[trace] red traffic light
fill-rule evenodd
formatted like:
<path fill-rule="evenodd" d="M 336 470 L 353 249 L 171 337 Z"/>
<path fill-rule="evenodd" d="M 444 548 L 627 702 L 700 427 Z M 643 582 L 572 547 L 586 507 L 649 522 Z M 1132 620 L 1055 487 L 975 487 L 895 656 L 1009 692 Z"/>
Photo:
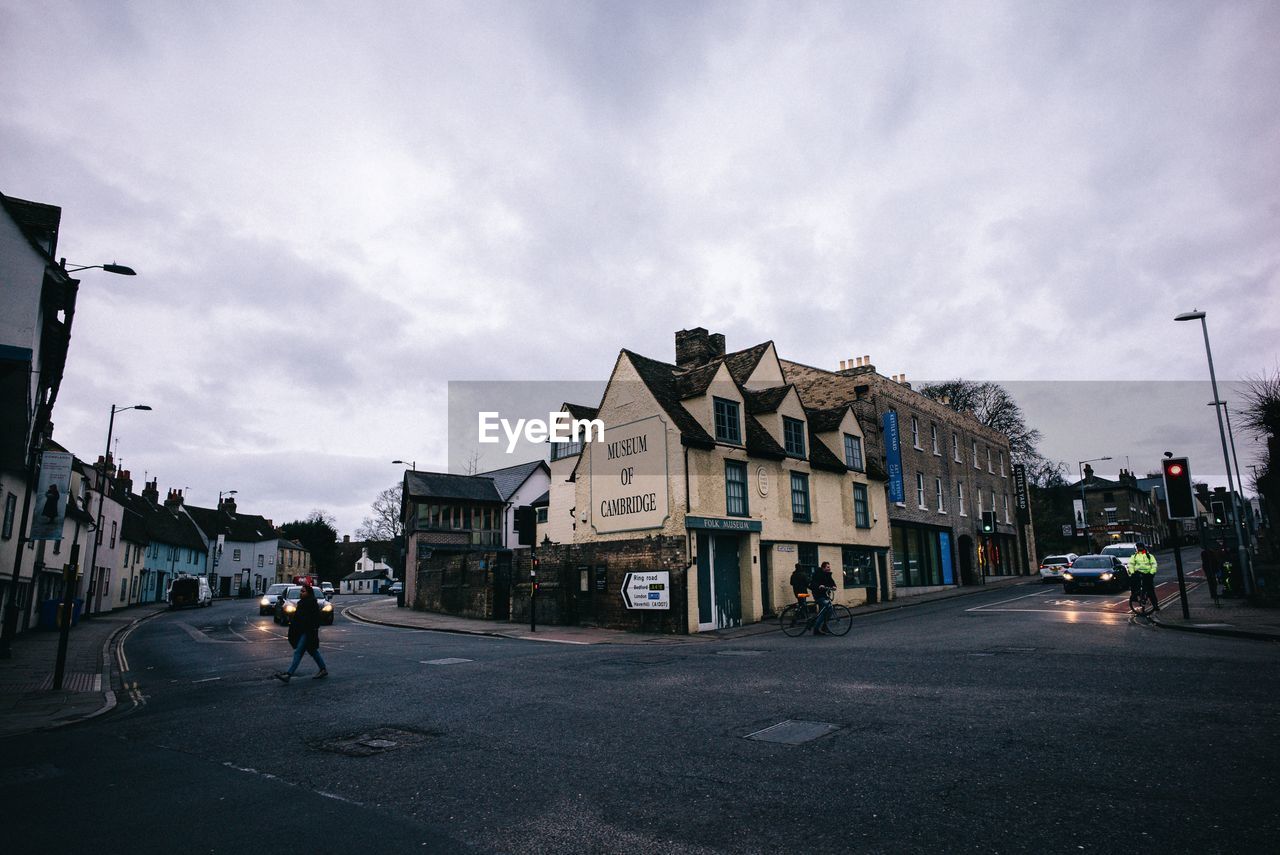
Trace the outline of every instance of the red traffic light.
<path fill-rule="evenodd" d="M 1183 467 L 1179 464 L 1174 463 L 1169 466 L 1168 469 L 1169 474 L 1173 476 L 1180 476 L 1183 471 Z"/>

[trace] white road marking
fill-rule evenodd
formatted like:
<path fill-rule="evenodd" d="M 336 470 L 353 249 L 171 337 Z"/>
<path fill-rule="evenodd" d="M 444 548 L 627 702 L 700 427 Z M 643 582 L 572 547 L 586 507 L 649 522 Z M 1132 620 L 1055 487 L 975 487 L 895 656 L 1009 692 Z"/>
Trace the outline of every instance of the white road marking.
<path fill-rule="evenodd" d="M 1035 593 L 1023 595 L 1009 599 L 968 609 L 965 611 L 976 611 L 992 609 L 1003 604 L 1033 597 L 1044 596 L 1043 592 L 1037 592 Z"/>
<path fill-rule="evenodd" d="M 215 677 L 205 678 L 197 680 L 193 680 L 192 683 L 201 683 L 220 680 L 222 679 L 222 676 Z"/>

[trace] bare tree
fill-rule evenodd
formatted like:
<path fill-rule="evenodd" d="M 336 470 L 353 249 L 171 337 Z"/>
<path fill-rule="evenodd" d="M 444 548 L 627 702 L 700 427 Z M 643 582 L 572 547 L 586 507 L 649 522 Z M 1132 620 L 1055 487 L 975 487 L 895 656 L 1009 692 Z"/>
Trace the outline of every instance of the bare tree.
<path fill-rule="evenodd" d="M 401 500 L 403 488 L 402 482 L 398 482 L 392 486 L 380 492 L 371 505 L 371 515 L 364 518 L 356 532 L 357 539 L 375 541 L 394 541 L 400 538 L 403 533 L 403 521 L 401 517 Z"/>
<path fill-rule="evenodd" d="M 1026 464 L 1029 476 L 1032 469 L 1046 463 L 1037 450 L 1042 433 L 1028 425 L 1024 413 L 1012 396 L 1004 387 L 992 382 L 957 379 L 923 386 L 918 390 L 925 396 L 938 401 L 959 412 L 970 412 L 984 425 L 1008 437 L 1014 462 Z"/>
<path fill-rule="evenodd" d="M 1280 366 L 1273 371 L 1264 371 L 1245 380 L 1243 393 L 1244 407 L 1241 419 L 1241 425 L 1259 439 L 1264 439 L 1269 436 L 1280 436 Z"/>
<path fill-rule="evenodd" d="M 481 456 L 480 452 L 477 450 L 472 452 L 463 465 L 463 474 L 468 475 L 474 475 L 478 473 Z"/>

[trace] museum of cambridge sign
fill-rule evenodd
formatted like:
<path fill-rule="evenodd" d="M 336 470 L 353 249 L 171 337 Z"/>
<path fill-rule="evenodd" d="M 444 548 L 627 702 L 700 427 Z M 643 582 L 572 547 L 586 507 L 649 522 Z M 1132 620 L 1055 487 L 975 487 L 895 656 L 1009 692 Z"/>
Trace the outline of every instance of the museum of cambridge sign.
<path fill-rule="evenodd" d="M 661 528 L 669 514 L 667 436 L 666 424 L 660 416 L 651 416 L 628 424 L 606 427 L 603 440 L 590 443 L 591 525 L 598 534 Z"/>

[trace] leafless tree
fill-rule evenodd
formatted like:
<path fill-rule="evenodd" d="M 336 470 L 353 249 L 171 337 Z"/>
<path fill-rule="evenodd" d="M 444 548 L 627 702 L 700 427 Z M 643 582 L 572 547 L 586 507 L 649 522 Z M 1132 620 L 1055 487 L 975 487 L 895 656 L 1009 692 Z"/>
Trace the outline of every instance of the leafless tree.
<path fill-rule="evenodd" d="M 401 518 L 401 501 L 403 485 L 400 481 L 380 492 L 371 505 L 371 515 L 364 518 L 356 532 L 357 539 L 372 541 L 395 541 L 403 534 L 403 522 Z"/>
<path fill-rule="evenodd" d="M 481 453 L 477 450 L 472 452 L 463 465 L 463 474 L 468 475 L 475 475 L 480 471 L 479 466 L 480 465 Z"/>
<path fill-rule="evenodd" d="M 1010 393 L 1001 385 L 987 381 L 957 379 L 923 386 L 918 390 L 925 396 L 938 401 L 959 412 L 971 412 L 981 424 L 1008 436 L 1014 462 L 1026 464 L 1029 477 L 1033 469 L 1047 463 L 1036 449 L 1042 436 L 1041 432 L 1027 424 L 1025 415 Z"/>
<path fill-rule="evenodd" d="M 1262 440 L 1269 436 L 1280 436 L 1280 365 L 1272 371 L 1264 371 L 1245 380 L 1243 393 L 1244 407 L 1241 417 L 1241 426 Z"/>

